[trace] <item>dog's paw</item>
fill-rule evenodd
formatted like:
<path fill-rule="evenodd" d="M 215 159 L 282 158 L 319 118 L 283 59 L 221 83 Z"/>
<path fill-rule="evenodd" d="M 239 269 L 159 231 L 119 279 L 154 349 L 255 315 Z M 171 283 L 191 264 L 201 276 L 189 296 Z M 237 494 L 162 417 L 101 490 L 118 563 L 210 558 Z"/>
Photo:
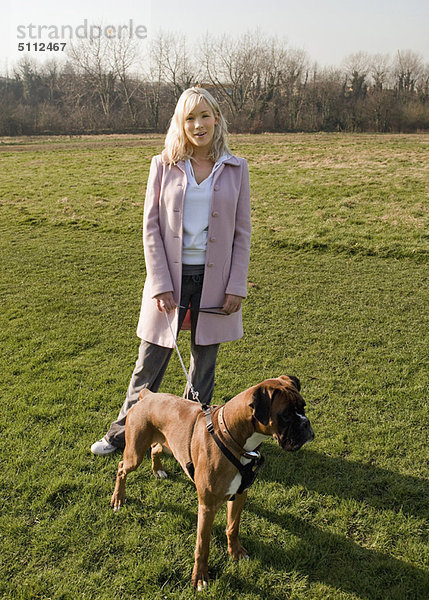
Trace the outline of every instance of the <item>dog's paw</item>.
<path fill-rule="evenodd" d="M 200 592 L 204 591 L 208 589 L 208 583 L 206 580 L 202 580 L 197 583 L 197 591 Z"/>
<path fill-rule="evenodd" d="M 167 479 L 168 477 L 167 473 L 166 472 L 162 470 L 157 470 L 159 471 L 154 472 L 155 477 L 158 479 Z"/>
<path fill-rule="evenodd" d="M 111 500 L 110 505 L 114 512 L 118 512 L 125 502 L 125 499 L 118 498 L 115 496 L 113 496 Z"/>
<path fill-rule="evenodd" d="M 196 571 L 195 567 L 192 576 L 192 584 L 196 591 L 200 592 L 204 591 L 208 589 L 208 584 L 209 578 L 207 569 L 200 569 Z"/>
<path fill-rule="evenodd" d="M 237 561 L 242 560 L 249 560 L 249 556 L 247 550 L 240 544 L 236 545 L 236 546 L 228 548 L 229 553 L 233 559 Z"/>

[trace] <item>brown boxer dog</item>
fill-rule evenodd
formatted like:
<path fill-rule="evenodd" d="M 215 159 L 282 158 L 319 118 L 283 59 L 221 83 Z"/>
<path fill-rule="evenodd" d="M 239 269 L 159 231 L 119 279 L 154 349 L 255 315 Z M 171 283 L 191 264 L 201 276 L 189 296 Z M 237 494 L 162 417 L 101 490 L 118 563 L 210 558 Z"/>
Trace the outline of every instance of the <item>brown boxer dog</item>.
<path fill-rule="evenodd" d="M 211 530 L 215 516 L 224 501 L 234 498 L 228 505 L 227 532 L 228 552 L 236 560 L 246 557 L 247 553 L 240 543 L 238 536 L 240 517 L 247 495 L 240 487 L 244 476 L 220 448 L 214 437 L 244 466 L 251 461 L 258 453 L 253 452 L 268 436 L 274 437 L 283 450 L 295 451 L 314 438 L 314 432 L 304 412 L 305 403 L 299 392 L 301 383 L 295 376 L 281 376 L 274 379 L 268 379 L 235 396 L 224 405 L 211 407 L 211 418 L 215 437 L 208 430 L 205 415 L 199 403 L 168 394 L 151 392 L 146 389 L 141 392 L 139 401 L 131 408 L 126 418 L 125 437 L 126 444 L 122 460 L 119 464 L 115 488 L 111 501 L 112 508 L 116 511 L 124 504 L 126 475 L 138 467 L 148 449 L 152 446 L 152 471 L 157 478 L 167 477 L 159 458 L 163 448 L 172 452 L 186 473 L 194 482 L 197 490 L 199 502 L 195 560 L 191 583 L 201 591 L 208 586 L 208 561 Z"/>

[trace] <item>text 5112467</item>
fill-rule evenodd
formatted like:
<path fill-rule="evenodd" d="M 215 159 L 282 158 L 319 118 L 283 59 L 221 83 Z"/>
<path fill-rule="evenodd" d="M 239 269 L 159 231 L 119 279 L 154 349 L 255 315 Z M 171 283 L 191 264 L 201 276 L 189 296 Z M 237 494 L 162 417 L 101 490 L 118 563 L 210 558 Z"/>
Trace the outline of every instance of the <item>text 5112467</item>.
<path fill-rule="evenodd" d="M 66 46 L 66 42 L 54 42 L 56 43 L 51 42 L 47 43 L 41 42 L 29 42 L 25 43 L 21 41 L 18 45 L 18 51 L 26 51 L 53 52 L 64 51 Z"/>

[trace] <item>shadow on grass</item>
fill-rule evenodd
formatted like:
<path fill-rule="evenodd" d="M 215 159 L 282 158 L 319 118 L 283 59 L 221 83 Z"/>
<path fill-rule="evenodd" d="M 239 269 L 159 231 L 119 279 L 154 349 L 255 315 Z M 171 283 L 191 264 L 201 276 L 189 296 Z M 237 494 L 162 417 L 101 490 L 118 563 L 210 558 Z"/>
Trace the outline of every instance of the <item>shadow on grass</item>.
<path fill-rule="evenodd" d="M 327 531 L 283 510 L 277 513 L 254 499 L 251 492 L 243 514 L 245 520 L 246 511 L 279 526 L 285 533 L 267 543 L 262 537 L 246 536 L 244 543 L 252 557 L 260 561 L 263 568 L 289 572 L 295 571 L 309 582 L 318 582 L 369 600 L 420 600 L 429 586 L 429 575 L 424 570 L 382 552 L 365 548 L 343 535 Z M 285 455 L 273 445 L 266 445 L 264 451 L 267 461 L 258 478 L 263 480 L 282 483 L 285 487 L 300 486 L 307 490 L 313 490 L 320 494 L 331 495 L 345 499 L 354 499 L 378 510 L 402 512 L 402 514 L 423 518 L 427 514 L 428 482 L 417 477 L 405 476 L 377 467 L 319 454 L 309 449 L 295 455 Z M 161 501 L 162 508 L 175 514 L 180 513 L 188 522 L 190 527 L 196 527 L 197 505 L 194 512 L 187 507 Z M 242 592 L 258 593 L 257 583 L 230 573 L 228 577 L 229 585 Z M 224 538 L 223 526 L 215 525 L 213 535 L 220 539 Z M 286 549 L 283 540 L 292 536 L 297 540 L 295 545 Z M 217 569 L 211 573 L 213 578 L 219 578 L 224 574 Z M 274 589 L 271 598 L 277 599 Z"/>
<path fill-rule="evenodd" d="M 381 552 L 364 548 L 342 535 L 328 532 L 308 523 L 304 519 L 285 513 L 279 514 L 252 500 L 251 494 L 247 509 L 281 527 L 287 536 L 293 535 L 300 539 L 292 551 L 286 551 L 274 540 L 269 544 L 252 539 L 252 549 L 268 567 L 293 569 L 308 577 L 308 581 L 319 581 L 344 591 L 351 592 L 362 598 L 385 600 L 419 600 L 429 587 L 429 577 L 426 571 Z M 392 511 L 419 518 L 426 518 L 428 514 L 429 481 L 416 477 L 403 475 L 371 465 L 323 455 L 308 449 L 295 455 L 283 456 L 275 446 L 265 445 L 264 451 L 267 461 L 260 475 L 263 480 L 281 482 L 285 487 L 300 486 L 320 494 L 358 501 L 378 510 Z"/>
<path fill-rule="evenodd" d="M 320 583 L 367 600 L 421 600 L 429 585 L 429 577 L 427 572 L 419 568 L 380 552 L 364 548 L 340 535 L 324 531 L 302 519 L 289 514 L 279 514 L 266 509 L 265 505 L 255 502 L 250 497 L 244 509 L 244 520 L 246 511 L 277 525 L 283 530 L 285 539 L 292 536 L 299 540 L 292 549 L 285 549 L 282 535 L 268 543 L 255 536 L 240 536 L 251 557 L 259 562 L 263 569 L 285 573 L 294 571 L 306 579 L 308 583 Z M 216 579 L 225 576 L 229 584 L 236 592 L 245 593 L 262 594 L 256 579 L 243 578 L 236 574 L 225 575 L 219 564 L 216 569 L 210 564 L 210 577 Z M 162 502 L 162 509 L 175 514 L 179 513 L 188 523 L 190 527 L 196 527 L 196 514 L 181 505 Z M 223 526 L 216 524 L 213 529 L 212 536 L 226 542 Z M 285 598 L 284 594 L 273 590 L 259 597 L 268 597 L 273 600 Z"/>
<path fill-rule="evenodd" d="M 281 527 L 287 536 L 293 535 L 300 539 L 292 550 L 285 550 L 281 543 L 274 540 L 267 543 L 253 539 L 248 549 L 268 567 L 279 569 L 295 570 L 307 577 L 309 582 L 320 582 L 343 591 L 350 592 L 362 598 L 374 600 L 419 600 L 429 584 L 428 574 L 423 570 L 380 552 L 364 548 L 343 536 L 324 531 L 300 518 L 290 515 L 280 515 L 268 510 L 259 503 L 249 502 L 247 509 Z"/>
<path fill-rule="evenodd" d="M 281 483 L 287 487 L 301 485 L 320 494 L 328 494 L 340 498 L 356 500 L 379 510 L 390 510 L 419 518 L 429 518 L 429 480 L 397 473 L 369 464 L 356 462 L 337 457 L 330 457 L 308 449 L 292 455 L 282 453 L 276 446 L 265 444 L 263 448 L 263 453 L 267 460 L 258 477 L 263 480 Z"/>

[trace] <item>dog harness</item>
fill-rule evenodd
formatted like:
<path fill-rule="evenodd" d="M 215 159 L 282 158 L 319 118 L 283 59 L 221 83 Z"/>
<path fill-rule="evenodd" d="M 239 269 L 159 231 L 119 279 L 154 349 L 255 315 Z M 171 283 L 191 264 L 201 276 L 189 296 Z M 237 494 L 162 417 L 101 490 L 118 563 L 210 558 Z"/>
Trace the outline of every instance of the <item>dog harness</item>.
<path fill-rule="evenodd" d="M 228 434 L 231 441 L 236 448 L 237 453 L 243 458 L 249 461 L 244 465 L 223 442 L 216 433 L 214 429 L 212 417 L 212 407 L 206 404 L 202 404 L 199 399 L 199 393 L 195 390 L 193 386 L 177 345 L 177 340 L 174 334 L 167 311 L 165 314 L 174 342 L 174 346 L 177 352 L 191 392 L 194 401 L 200 402 L 206 421 L 206 426 L 208 431 L 219 448 L 224 455 L 236 468 L 239 472 L 242 478 L 241 483 L 236 493 L 241 494 L 252 485 L 255 480 L 259 470 L 266 461 L 259 451 L 259 445 L 256 451 L 245 451 L 234 439 L 228 430 L 223 417 L 223 411 L 224 407 L 221 407 L 218 418 L 220 427 L 224 433 Z M 194 482 L 195 469 L 191 460 L 185 465 L 190 477 Z M 235 494 L 229 498 L 229 502 L 235 500 Z"/>
<path fill-rule="evenodd" d="M 240 486 L 236 493 L 241 494 L 252 485 L 256 478 L 258 472 L 265 460 L 258 450 L 254 451 L 246 451 L 240 447 L 238 443 L 233 439 L 226 426 L 223 416 L 223 407 L 220 409 L 218 418 L 220 427 L 223 428 L 223 431 L 228 433 L 231 439 L 238 448 L 241 456 L 250 461 L 243 465 L 230 450 L 221 440 L 214 430 L 212 418 L 212 407 L 208 405 L 201 405 L 206 419 L 206 426 L 208 431 L 223 454 L 238 470 L 242 478 Z M 231 501 L 235 499 L 235 494 L 228 499 Z"/>
<path fill-rule="evenodd" d="M 258 450 L 260 445 L 256 451 L 246 451 L 233 439 L 226 426 L 223 416 L 223 406 L 219 409 L 218 417 L 219 425 L 223 432 L 228 434 L 231 440 L 237 449 L 237 454 L 250 461 L 243 465 L 235 455 L 223 442 L 215 432 L 212 417 L 213 408 L 219 408 L 208 405 L 201 405 L 206 419 L 206 426 L 208 431 L 223 454 L 236 468 L 239 472 L 242 478 L 241 483 L 236 494 L 241 494 L 252 485 L 256 478 L 258 471 L 264 465 L 265 460 Z M 194 482 L 195 469 L 191 460 L 185 465 L 190 477 Z M 232 501 L 236 498 L 234 493 L 227 501 Z"/>

